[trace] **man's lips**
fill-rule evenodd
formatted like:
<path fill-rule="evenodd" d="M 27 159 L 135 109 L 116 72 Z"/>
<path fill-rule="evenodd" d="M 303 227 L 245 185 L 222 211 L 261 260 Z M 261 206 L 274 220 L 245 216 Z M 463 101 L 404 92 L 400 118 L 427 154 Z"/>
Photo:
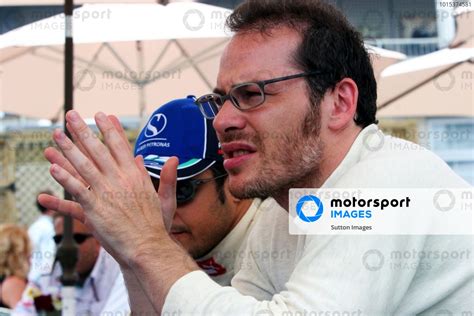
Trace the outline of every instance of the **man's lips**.
<path fill-rule="evenodd" d="M 224 154 L 224 158 L 227 159 L 234 158 L 245 155 L 246 154 L 250 154 L 256 152 L 256 147 L 249 144 L 240 142 L 230 142 L 232 143 L 228 143 L 222 144 L 222 150 Z"/>
<path fill-rule="evenodd" d="M 224 153 L 224 167 L 228 170 L 238 167 L 251 157 L 256 151 L 256 147 L 246 143 L 238 142 L 232 142 L 230 143 L 222 144 L 222 149 Z"/>

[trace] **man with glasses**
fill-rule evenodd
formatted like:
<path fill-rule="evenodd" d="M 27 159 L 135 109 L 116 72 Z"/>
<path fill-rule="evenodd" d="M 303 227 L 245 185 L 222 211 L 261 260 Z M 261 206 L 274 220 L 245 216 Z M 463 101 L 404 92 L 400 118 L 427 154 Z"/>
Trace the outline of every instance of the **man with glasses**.
<path fill-rule="evenodd" d="M 155 197 L 140 155 L 134 160 L 125 153 L 126 144 L 113 119 L 99 112 L 96 116 L 97 125 L 104 135 L 104 144 L 88 136 L 90 132 L 76 111 L 67 113 L 67 121 L 80 136 L 76 142 L 88 148 L 89 156 L 81 154 L 73 143 L 58 130 L 54 135 L 55 142 L 87 183 L 79 182 L 73 174 L 54 164 L 51 171 L 54 178 L 76 197 L 83 209 L 74 204 L 75 210 L 69 211 L 57 204 L 54 208 L 86 221 L 119 261 L 126 276 L 133 310 L 140 311 L 139 297 L 147 297 L 157 313 L 193 315 L 376 315 L 453 314 L 472 313 L 473 266 L 472 261 L 472 237 L 458 236 L 392 235 L 383 236 L 319 235 L 288 237 L 288 217 L 269 212 L 261 216 L 250 233 L 247 250 L 251 268 L 239 271 L 232 281 L 233 287 L 221 287 L 189 261 L 168 236 L 166 229 L 174 209 L 177 159 L 170 158 L 161 171 L 159 197 Z M 224 153 L 224 166 L 229 174 L 228 182 L 231 193 L 240 198 L 271 196 L 288 212 L 290 188 L 437 188 L 468 187 L 441 159 L 411 143 L 385 136 L 376 125 L 376 85 L 370 59 L 360 36 L 339 11 L 327 3 L 314 0 L 248 0 L 239 6 L 227 20 L 234 34 L 223 55 L 214 94 L 199 98 L 197 102 L 206 116 L 212 118 Z M 105 189 L 123 193 L 130 191 L 149 196 L 147 200 L 129 197 L 113 202 L 99 200 Z M 294 256 L 280 260 L 264 260 L 256 255 L 262 250 L 270 252 L 287 248 L 294 250 Z M 440 258 L 439 254 L 454 249 L 469 255 Z M 58 201 L 49 196 L 40 196 L 40 202 L 54 204 Z M 144 216 L 127 217 L 130 208 L 137 210 Z M 164 218 L 155 217 L 158 208 Z M 100 159 L 108 156 L 107 165 Z M 121 223 L 121 229 L 110 228 Z"/>
<path fill-rule="evenodd" d="M 237 199 L 229 193 L 227 182 L 227 173 L 223 166 L 223 157 L 216 134 L 211 121 L 204 118 L 195 104 L 195 98 L 190 96 L 183 99 L 177 99 L 159 107 L 152 115 L 136 140 L 134 154 L 142 156 L 156 192 L 159 190 L 160 174 L 165 162 L 172 156 L 180 158 L 177 170 L 176 201 L 177 206 L 170 230 L 171 236 L 182 245 L 198 264 L 213 280 L 222 285 L 230 285 L 231 278 L 240 269 L 244 245 L 251 227 L 263 209 L 272 204 L 271 199 L 262 203 L 262 199 Z"/>
<path fill-rule="evenodd" d="M 77 274 L 76 293 L 76 315 L 101 315 L 105 313 L 120 313 L 124 315 L 130 311 L 127 293 L 123 278 L 120 272 L 120 268 L 116 261 L 101 247 L 99 242 L 93 236 L 89 228 L 79 221 L 73 219 L 73 237 L 78 246 L 78 260 L 75 270 Z M 61 309 L 61 290 L 62 286 L 60 280 L 62 273 L 60 265 L 56 261 L 51 272 L 40 276 L 37 280 L 30 280 L 23 294 L 22 298 L 13 311 L 13 315 L 35 315 L 50 311 Z M 54 217 L 54 226 L 55 234 L 53 239 L 58 247 L 63 238 L 63 231 L 64 217 L 56 213 Z"/>

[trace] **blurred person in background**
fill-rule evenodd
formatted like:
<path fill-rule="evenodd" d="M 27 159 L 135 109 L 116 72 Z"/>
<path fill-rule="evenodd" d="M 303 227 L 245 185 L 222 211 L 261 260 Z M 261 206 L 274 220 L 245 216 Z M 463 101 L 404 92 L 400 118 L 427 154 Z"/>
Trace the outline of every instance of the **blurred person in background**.
<path fill-rule="evenodd" d="M 36 203 L 38 209 L 40 213 L 40 215 L 28 229 L 28 234 L 32 242 L 33 248 L 31 259 L 31 266 L 28 278 L 29 281 L 36 281 L 41 275 L 50 273 L 54 262 L 56 248 L 53 239 L 54 234 L 53 217 L 53 211 L 44 207 L 40 204 Z M 48 190 L 44 190 L 37 195 L 44 193 L 53 195 L 52 191 Z"/>
<path fill-rule="evenodd" d="M 20 299 L 27 283 L 27 277 L 29 269 L 29 259 L 31 252 L 31 247 L 29 238 L 25 229 L 13 224 L 0 224 L 0 307 L 13 308 Z"/>
<path fill-rule="evenodd" d="M 123 313 L 120 315 L 125 315 L 129 312 L 128 297 L 123 279 L 118 265 L 114 259 L 106 252 L 92 235 L 89 229 L 79 221 L 73 220 L 73 237 L 78 246 L 78 261 L 76 265 L 77 280 L 76 285 L 76 315 L 98 315 L 104 312 Z M 51 274 L 41 275 L 37 281 L 30 281 L 12 315 L 35 315 L 41 312 L 49 312 L 61 310 L 61 286 L 60 278 L 62 274 L 62 270 L 59 264 L 55 264 Z M 54 218 L 55 235 L 52 239 L 57 246 L 62 242 L 63 234 L 64 217 L 55 213 Z"/>

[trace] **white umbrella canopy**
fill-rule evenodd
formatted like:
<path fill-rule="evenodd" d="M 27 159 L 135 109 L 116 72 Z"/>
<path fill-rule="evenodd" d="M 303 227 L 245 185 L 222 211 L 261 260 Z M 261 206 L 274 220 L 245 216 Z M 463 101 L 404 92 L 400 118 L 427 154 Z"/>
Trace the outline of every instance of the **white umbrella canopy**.
<path fill-rule="evenodd" d="M 378 92 L 378 117 L 438 117 L 467 116 L 472 117 L 474 112 L 473 101 L 472 75 L 474 68 L 474 48 L 446 49 L 398 63 L 387 68 L 382 72 Z"/>
<path fill-rule="evenodd" d="M 75 72 L 76 76 L 75 107 L 84 117 L 91 117 L 99 110 L 121 116 L 137 117 L 139 113 L 137 102 L 140 92 L 138 86 L 133 83 L 138 71 L 126 71 L 108 47 L 110 46 L 124 58 L 131 69 L 138 69 L 137 42 L 104 43 L 75 45 Z M 0 109 L 39 118 L 61 119 L 63 99 L 63 62 L 62 47 L 58 46 L 0 49 L 0 84 L 2 91 L 0 99 Z M 150 112 L 156 107 L 173 98 L 183 97 L 187 94 L 201 95 L 210 91 L 217 75 L 219 60 L 222 49 L 222 39 L 195 39 L 180 41 L 185 51 L 196 51 L 196 47 L 203 47 L 206 53 L 193 58 L 207 79 L 206 83 L 184 58 L 182 58 L 179 49 L 172 41 L 169 45 L 168 51 L 160 62 L 161 66 L 152 70 L 153 64 L 168 42 L 160 41 L 149 41 L 141 42 L 142 49 L 145 53 L 144 60 L 144 72 L 156 77 L 155 81 L 146 85 L 146 111 Z M 381 50 L 369 48 L 376 76 L 388 65 L 398 61 L 398 59 L 390 59 L 385 55 L 380 54 Z M 102 50 L 91 66 L 89 62 L 102 46 Z M 174 65 L 179 65 L 179 61 L 185 64 L 177 69 Z M 207 49 L 213 45 L 218 45 L 214 50 Z"/>
<path fill-rule="evenodd" d="M 399 62 L 406 59 L 408 57 L 402 53 L 381 48 L 369 45 L 366 45 L 366 48 L 370 55 L 373 67 L 376 80 L 378 81 L 383 70 L 389 66 Z"/>
<path fill-rule="evenodd" d="M 165 6 L 154 4 L 87 4 L 74 11 L 75 72 L 76 78 L 75 107 L 84 117 L 91 117 L 99 110 L 121 116 L 137 116 L 142 113 L 139 108 L 146 104 L 146 112 L 150 112 L 157 106 L 170 99 L 190 94 L 199 95 L 210 91 L 217 75 L 218 65 L 221 52 L 230 35 L 224 27 L 224 20 L 232 11 L 223 8 L 196 3 L 172 3 Z M 63 98 L 63 59 L 62 46 L 64 39 L 64 16 L 58 15 L 18 28 L 0 36 L 0 60 L 2 95 L 0 99 L 0 111 L 12 112 L 35 117 L 61 119 Z M 403 54 L 367 45 L 374 67 L 376 79 L 384 68 L 407 57 Z M 156 77 L 148 81 L 136 77 L 139 73 L 151 74 Z M 154 66 L 158 59 L 158 67 Z M 141 105 L 137 106 L 138 99 Z"/>
<path fill-rule="evenodd" d="M 231 11 L 218 7 L 196 3 L 173 3 L 166 6 L 155 4 L 137 4 L 86 5 L 74 11 L 75 68 L 75 108 L 85 117 L 91 117 L 98 111 L 124 116 L 134 116 L 145 115 L 139 108 L 146 104 L 146 112 L 150 112 L 159 105 L 173 98 L 184 97 L 188 94 L 202 94 L 210 91 L 215 82 L 220 55 L 230 35 L 224 29 L 224 21 Z M 9 112 L 40 118 L 62 118 L 64 66 L 63 62 L 64 18 L 60 15 L 26 25 L 0 36 L 0 72 L 0 111 Z"/>
<path fill-rule="evenodd" d="M 181 39 L 198 38 L 218 38 L 230 36 L 223 26 L 224 19 L 230 14 L 231 10 L 206 4 L 187 2 L 177 2 L 166 5 L 154 4 L 129 4 L 125 3 L 107 4 L 86 4 L 74 10 L 73 17 L 73 35 L 75 44 L 124 41 Z M 63 45 L 64 41 L 65 20 L 64 15 L 60 14 L 18 28 L 1 35 L 0 48 L 16 46 L 30 46 Z"/>
<path fill-rule="evenodd" d="M 139 61 L 136 50 L 137 42 L 108 43 L 125 61 L 131 70 L 125 69 L 108 48 L 104 47 L 92 65 L 88 63 L 103 44 L 84 44 L 75 46 L 75 78 L 74 107 L 85 117 L 89 118 L 99 111 L 124 117 L 139 117 L 140 111 L 139 106 L 140 92 L 145 91 L 144 99 L 147 113 L 151 112 L 159 105 L 174 98 L 184 97 L 188 94 L 200 95 L 210 91 L 217 75 L 220 54 L 223 46 L 219 45 L 215 51 L 215 55 L 209 54 L 203 58 L 196 58 L 196 65 L 205 76 L 206 82 L 182 56 L 177 46 L 172 41 L 155 71 L 152 65 L 168 43 L 163 41 L 146 41 L 139 44 L 144 53 L 142 74 L 150 81 L 144 91 L 137 86 L 139 72 Z M 64 100 L 64 80 L 63 47 L 37 47 L 18 57 L 0 63 L 0 111 L 16 113 L 31 117 L 61 120 Z M 195 46 L 209 47 L 217 41 L 206 39 L 194 39 L 181 42 L 183 48 L 190 51 L 196 51 Z M 182 65 L 175 60 L 181 61 Z"/>
<path fill-rule="evenodd" d="M 474 117 L 473 100 L 474 42 L 474 33 L 472 9 L 457 10 L 456 21 L 456 34 L 449 48 L 444 49 L 422 56 L 404 61 L 386 68 L 381 74 L 378 84 L 378 117 Z"/>

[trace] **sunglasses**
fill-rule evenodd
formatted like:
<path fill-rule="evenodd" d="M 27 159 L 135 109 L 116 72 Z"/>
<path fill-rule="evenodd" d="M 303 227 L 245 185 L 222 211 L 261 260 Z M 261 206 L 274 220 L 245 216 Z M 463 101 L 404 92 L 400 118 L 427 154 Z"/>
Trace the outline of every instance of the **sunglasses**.
<path fill-rule="evenodd" d="M 176 191 L 176 199 L 178 204 L 182 204 L 190 202 L 195 197 L 197 190 L 198 186 L 217 179 L 222 178 L 227 176 L 227 173 L 212 178 L 202 179 L 192 179 L 182 180 L 177 182 Z M 160 179 L 151 177 L 152 182 L 156 192 L 158 190 L 160 182 Z"/>
<path fill-rule="evenodd" d="M 91 234 L 75 233 L 74 235 L 73 233 L 73 238 L 78 245 L 79 243 L 79 245 L 85 242 L 88 238 L 93 237 L 93 235 Z M 61 242 L 63 238 L 63 236 L 62 234 L 58 234 L 58 235 L 53 236 L 54 241 L 56 245 L 59 245 Z"/>

